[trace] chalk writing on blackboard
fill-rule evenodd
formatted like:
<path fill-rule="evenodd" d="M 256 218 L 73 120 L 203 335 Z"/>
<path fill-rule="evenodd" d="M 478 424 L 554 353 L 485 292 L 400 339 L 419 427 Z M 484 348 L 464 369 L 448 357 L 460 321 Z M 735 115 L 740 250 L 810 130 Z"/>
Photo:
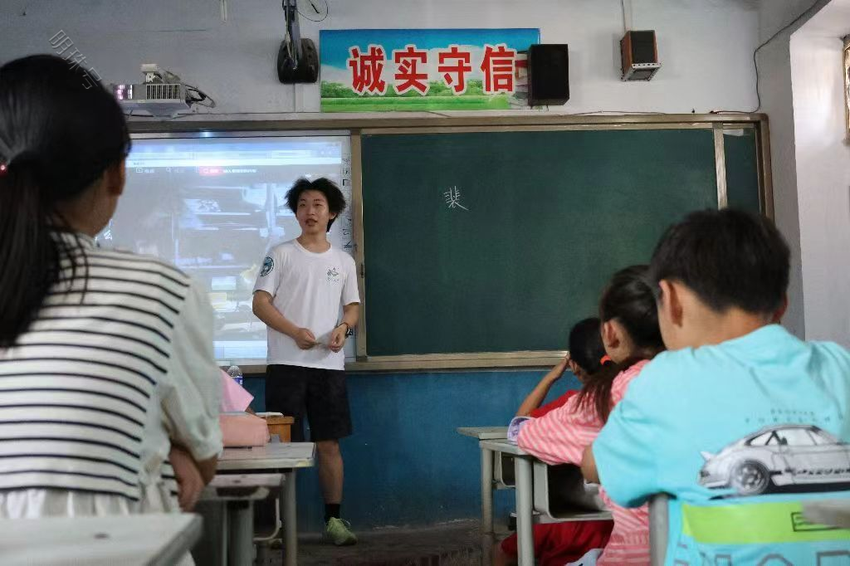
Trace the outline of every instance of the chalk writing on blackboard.
<path fill-rule="evenodd" d="M 468 211 L 469 209 L 462 205 L 460 201 L 461 196 L 460 191 L 456 185 L 444 193 L 445 201 L 449 209 L 460 208 L 464 210 Z"/>

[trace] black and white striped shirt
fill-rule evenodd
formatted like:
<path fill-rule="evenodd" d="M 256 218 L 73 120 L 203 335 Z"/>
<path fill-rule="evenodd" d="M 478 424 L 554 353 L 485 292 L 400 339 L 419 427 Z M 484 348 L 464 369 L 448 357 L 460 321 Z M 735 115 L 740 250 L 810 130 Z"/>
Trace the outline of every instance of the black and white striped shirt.
<path fill-rule="evenodd" d="M 71 258 L 64 258 L 60 265 L 66 277 L 49 292 L 35 321 L 12 348 L 0 349 L 0 490 L 55 489 L 117 495 L 138 501 L 142 484 L 158 478 L 169 447 L 169 435 L 188 447 L 200 459 L 209 458 L 221 449 L 218 421 L 218 375 L 211 351 L 212 316 L 206 300 L 187 275 L 162 261 L 130 253 L 98 249 L 90 237 L 62 235 L 68 242 L 77 242 L 70 255 L 75 258 L 86 255 L 88 268 L 77 267 L 77 276 L 71 280 Z M 191 375 L 196 369 L 202 377 Z"/>

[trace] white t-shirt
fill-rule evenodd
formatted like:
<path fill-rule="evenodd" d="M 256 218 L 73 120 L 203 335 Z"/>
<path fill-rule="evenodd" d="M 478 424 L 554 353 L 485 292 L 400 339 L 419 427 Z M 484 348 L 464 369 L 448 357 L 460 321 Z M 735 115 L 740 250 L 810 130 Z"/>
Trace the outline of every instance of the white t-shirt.
<path fill-rule="evenodd" d="M 344 369 L 344 351 L 332 352 L 328 346 L 332 332 L 340 320 L 340 307 L 359 302 L 355 262 L 351 256 L 333 247 L 322 253 L 309 252 L 294 239 L 273 248 L 266 257 L 253 291 L 264 291 L 272 295 L 274 307 L 288 320 L 297 326 L 309 329 L 320 344 L 308 350 L 301 350 L 292 338 L 268 327 L 268 363 L 315 368 L 340 370 Z"/>
<path fill-rule="evenodd" d="M 214 314 L 204 291 L 196 282 L 187 277 L 189 287 L 181 314 L 175 325 L 168 371 L 157 384 L 158 405 L 152 405 L 149 418 L 157 421 L 160 426 L 150 426 L 150 432 L 142 441 L 141 452 L 143 463 L 142 484 L 151 484 L 163 479 L 170 485 L 169 477 L 174 471 L 169 466 L 162 470 L 163 478 L 157 478 L 157 470 L 168 455 L 173 440 L 188 450 L 197 461 L 207 460 L 220 453 L 223 447 L 218 417 L 222 393 L 219 368 L 216 364 L 213 349 Z"/>

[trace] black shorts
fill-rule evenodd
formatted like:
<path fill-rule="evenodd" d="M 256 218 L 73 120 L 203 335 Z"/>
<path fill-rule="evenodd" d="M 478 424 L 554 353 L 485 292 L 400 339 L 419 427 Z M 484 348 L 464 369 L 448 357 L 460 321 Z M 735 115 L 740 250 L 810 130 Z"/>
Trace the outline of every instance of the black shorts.
<path fill-rule="evenodd" d="M 312 368 L 284 365 L 268 365 L 265 384 L 266 398 L 266 410 L 279 412 L 295 418 L 291 434 L 293 443 L 305 441 L 304 430 L 304 418 L 309 419 L 310 431 L 310 440 L 314 442 L 340 439 L 352 434 L 352 425 L 344 371 Z"/>

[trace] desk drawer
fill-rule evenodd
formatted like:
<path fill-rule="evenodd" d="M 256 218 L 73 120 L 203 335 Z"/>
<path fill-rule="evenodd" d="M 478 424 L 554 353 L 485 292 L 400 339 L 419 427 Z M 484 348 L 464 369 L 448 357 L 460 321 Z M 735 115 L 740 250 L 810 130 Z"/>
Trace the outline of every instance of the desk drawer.
<path fill-rule="evenodd" d="M 494 482 L 497 489 L 515 489 L 516 483 L 514 461 L 514 457 L 509 454 L 498 452 L 494 452 Z"/>
<path fill-rule="evenodd" d="M 607 510 L 598 493 L 598 486 L 591 484 L 585 484 L 580 468 L 570 464 L 551 466 L 536 460 L 533 465 L 533 495 L 534 509 L 545 514 L 557 519 L 598 519 L 597 513 Z M 582 517 L 583 514 L 590 514 L 590 517 Z"/>

